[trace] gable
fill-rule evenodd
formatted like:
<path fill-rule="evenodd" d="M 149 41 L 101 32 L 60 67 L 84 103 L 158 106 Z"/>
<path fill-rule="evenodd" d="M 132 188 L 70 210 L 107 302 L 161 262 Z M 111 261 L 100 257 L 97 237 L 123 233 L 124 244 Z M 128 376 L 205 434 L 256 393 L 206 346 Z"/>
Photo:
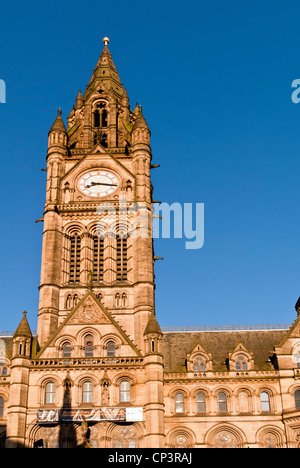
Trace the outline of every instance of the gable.
<path fill-rule="evenodd" d="M 57 350 L 57 344 L 65 337 L 71 338 L 74 342 L 86 331 L 94 330 L 97 335 L 100 339 L 106 336 L 116 336 L 124 348 L 125 355 L 130 356 L 141 356 L 141 352 L 132 341 L 121 326 L 105 308 L 90 289 L 69 314 L 58 328 L 50 337 L 48 341 L 39 352 L 36 358 L 43 358 L 47 357 L 48 353 L 53 356 L 54 349 Z"/>

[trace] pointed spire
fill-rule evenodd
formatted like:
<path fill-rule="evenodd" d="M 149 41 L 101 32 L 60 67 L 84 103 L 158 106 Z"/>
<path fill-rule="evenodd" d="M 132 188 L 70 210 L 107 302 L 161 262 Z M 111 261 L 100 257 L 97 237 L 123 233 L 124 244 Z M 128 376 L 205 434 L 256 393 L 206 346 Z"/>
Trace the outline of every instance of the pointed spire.
<path fill-rule="evenodd" d="M 23 316 L 19 325 L 13 337 L 13 338 L 20 337 L 27 337 L 32 338 L 32 335 L 29 324 L 26 317 L 27 313 L 25 310 L 23 313 Z"/>
<path fill-rule="evenodd" d="M 104 43 L 104 47 L 97 64 L 94 70 L 91 78 L 86 90 L 84 94 L 85 99 L 91 92 L 95 92 L 102 82 L 104 85 L 106 90 L 113 93 L 118 101 L 121 101 L 123 94 L 123 86 L 114 63 L 111 55 L 108 48 L 109 38 L 105 37 L 103 40 Z"/>
<path fill-rule="evenodd" d="M 137 116 L 133 126 L 133 131 L 138 128 L 146 128 L 148 131 L 149 129 L 148 125 L 143 115 L 142 111 L 142 107 L 137 105 L 134 112 Z"/>
<path fill-rule="evenodd" d="M 77 97 L 75 101 L 76 105 L 76 109 L 81 109 L 81 108 L 83 105 L 83 98 L 81 92 L 81 90 L 79 90 Z"/>
<path fill-rule="evenodd" d="M 152 313 L 151 314 L 149 317 L 149 319 L 146 327 L 144 332 L 144 336 L 152 334 L 157 334 L 162 335 L 162 332 L 155 315 L 156 314 Z"/>
<path fill-rule="evenodd" d="M 57 132 L 61 132 L 67 134 L 67 131 L 64 123 L 62 117 L 61 118 L 62 112 L 60 108 L 58 110 L 58 114 L 49 132 L 49 134 L 52 132 L 56 131 Z"/>

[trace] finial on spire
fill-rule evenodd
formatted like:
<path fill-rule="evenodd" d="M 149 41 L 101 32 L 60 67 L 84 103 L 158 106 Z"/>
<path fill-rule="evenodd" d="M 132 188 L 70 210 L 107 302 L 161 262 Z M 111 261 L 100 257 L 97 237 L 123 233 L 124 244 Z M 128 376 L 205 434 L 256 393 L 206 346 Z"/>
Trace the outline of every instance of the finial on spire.
<path fill-rule="evenodd" d="M 110 41 L 108 37 L 104 37 L 103 40 L 105 46 L 107 46 L 108 45 Z"/>
<path fill-rule="evenodd" d="M 58 110 L 58 115 L 61 116 L 62 115 L 62 111 L 60 107 Z"/>

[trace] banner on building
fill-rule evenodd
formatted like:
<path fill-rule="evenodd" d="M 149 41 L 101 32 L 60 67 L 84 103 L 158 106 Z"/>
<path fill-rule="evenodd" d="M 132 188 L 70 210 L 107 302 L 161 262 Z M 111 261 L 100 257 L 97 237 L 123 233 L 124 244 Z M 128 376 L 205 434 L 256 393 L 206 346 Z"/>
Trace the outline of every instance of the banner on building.
<path fill-rule="evenodd" d="M 104 408 L 82 409 L 76 409 L 64 408 L 62 409 L 53 409 L 49 410 L 40 409 L 37 413 L 37 423 L 42 424 L 53 424 L 61 422 L 80 422 L 85 421 L 89 422 L 110 421 L 138 422 L 143 420 L 143 408 Z"/>

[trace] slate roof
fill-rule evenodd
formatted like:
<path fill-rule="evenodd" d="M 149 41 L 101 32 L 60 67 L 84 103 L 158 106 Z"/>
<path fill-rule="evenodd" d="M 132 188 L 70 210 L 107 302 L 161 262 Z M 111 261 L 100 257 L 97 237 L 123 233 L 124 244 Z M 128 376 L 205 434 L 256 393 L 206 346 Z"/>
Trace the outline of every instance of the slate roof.
<path fill-rule="evenodd" d="M 211 331 L 199 332 L 185 332 L 163 333 L 163 353 L 165 366 L 164 371 L 169 373 L 176 372 L 186 372 L 186 359 L 188 354 L 190 354 L 199 343 L 206 353 L 212 355 L 213 371 L 228 371 L 227 367 L 225 363 L 229 353 L 233 352 L 236 345 L 240 342 L 246 348 L 248 352 L 253 354 L 255 369 L 264 371 L 275 370 L 269 359 L 274 353 L 274 349 L 288 332 L 288 330 L 260 330 L 238 331 L 225 331 L 215 332 Z"/>

